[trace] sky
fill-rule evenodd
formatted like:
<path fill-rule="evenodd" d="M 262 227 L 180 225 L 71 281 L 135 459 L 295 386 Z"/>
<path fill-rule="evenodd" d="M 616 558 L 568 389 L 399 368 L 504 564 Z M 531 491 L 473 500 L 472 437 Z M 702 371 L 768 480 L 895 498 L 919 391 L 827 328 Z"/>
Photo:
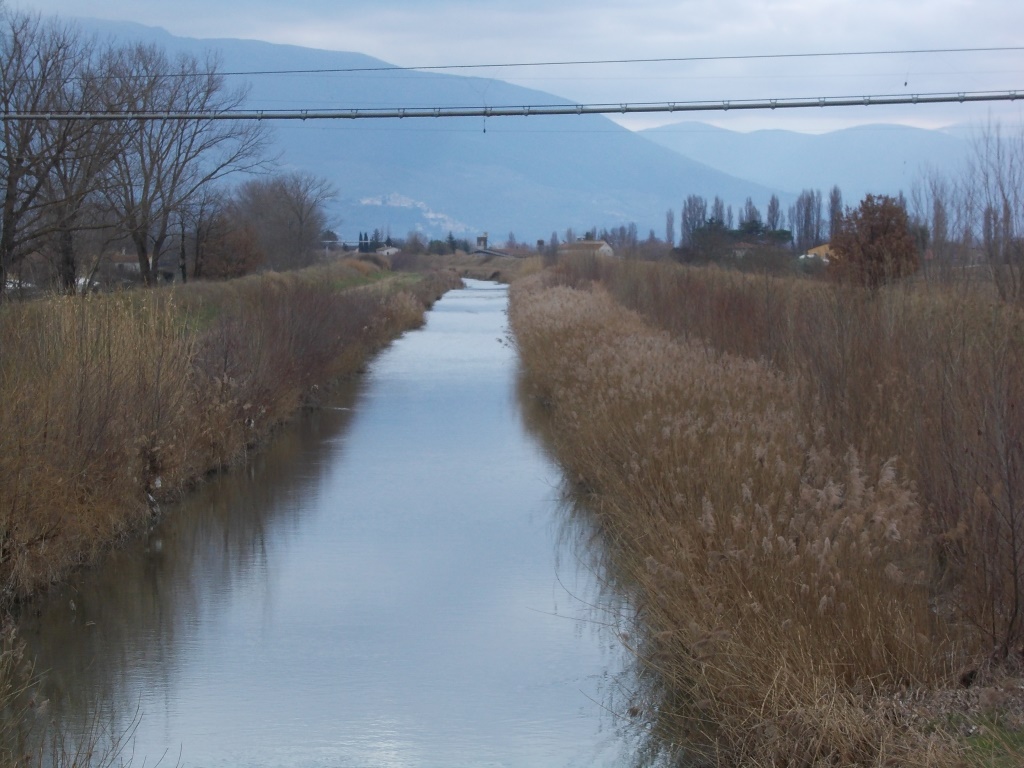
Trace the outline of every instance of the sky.
<path fill-rule="evenodd" d="M 401 67 L 778 55 L 1010 47 L 1024 47 L 1024 3 L 1014 0 L 584 0 L 252 0 L 31 0 L 8 0 L 8 6 L 62 16 L 104 18 L 161 27 L 175 35 L 202 38 L 243 38 L 368 54 Z M 484 68 L 460 72 L 506 80 L 583 103 L 725 101 L 1017 90 L 1024 95 L 1024 49 L 1010 51 L 707 60 L 703 61 Z M 625 116 L 618 121 L 633 129 L 693 118 L 739 131 L 769 128 L 821 132 L 851 125 L 886 122 L 930 128 L 991 122 L 1009 125 L 1024 123 L 1024 99 L 1012 103 L 860 107 L 777 111 Z"/>

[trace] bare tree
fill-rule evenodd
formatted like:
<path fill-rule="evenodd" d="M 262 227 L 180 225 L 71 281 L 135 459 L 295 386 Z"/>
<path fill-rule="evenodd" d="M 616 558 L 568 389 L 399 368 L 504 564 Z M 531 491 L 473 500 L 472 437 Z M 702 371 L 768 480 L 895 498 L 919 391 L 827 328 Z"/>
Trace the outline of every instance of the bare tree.
<path fill-rule="evenodd" d="M 254 234 L 270 268 L 279 270 L 306 266 L 315 260 L 321 247 L 320 236 L 328 223 L 324 204 L 336 195 L 329 181 L 307 173 L 293 172 L 285 175 L 255 178 L 245 182 L 236 189 L 231 206 L 232 216 L 243 222 Z M 377 232 L 377 241 L 382 237 Z"/>
<path fill-rule="evenodd" d="M 121 126 L 127 141 L 113 164 L 108 195 L 136 250 L 142 277 L 148 285 L 155 281 L 158 265 L 169 244 L 175 217 L 207 184 L 235 172 L 257 169 L 262 164 L 265 133 L 261 124 L 209 119 L 206 115 L 226 112 L 243 105 L 245 91 L 228 91 L 213 56 L 203 61 L 183 54 L 172 63 L 164 52 L 153 46 L 137 45 L 124 49 L 114 69 L 117 99 L 126 112 L 141 113 L 171 112 L 197 115 L 195 119 L 175 120 L 126 120 Z"/>
<path fill-rule="evenodd" d="M 110 230 L 113 223 L 108 206 L 104 205 L 103 186 L 109 178 L 107 171 L 123 144 L 123 134 L 112 121 L 69 121 L 63 151 L 56 157 L 43 189 L 43 197 L 50 204 L 46 215 L 52 230 L 52 259 L 59 286 L 67 293 L 75 292 L 79 269 L 79 257 L 77 241 L 82 234 L 89 231 Z M 87 52 L 80 63 L 77 76 L 59 96 L 60 102 L 55 108 L 65 111 L 101 112 L 108 107 L 108 67 L 112 59 L 110 53 L 93 57 Z"/>
<path fill-rule="evenodd" d="M 932 214 L 930 230 L 933 251 L 945 260 L 950 237 L 949 226 L 949 217 L 947 209 L 947 198 L 942 189 L 935 188 L 932 195 Z"/>
<path fill-rule="evenodd" d="M 932 262 L 932 269 L 939 268 L 945 273 L 954 268 L 966 269 L 970 264 L 969 250 L 972 246 L 973 232 L 968 213 L 964 185 L 954 182 L 936 172 L 930 172 L 915 183 L 911 193 L 911 206 L 914 220 L 927 231 L 925 258 Z"/>
<path fill-rule="evenodd" d="M 822 242 L 822 232 L 823 226 L 821 193 L 817 190 L 802 190 L 794 205 L 790 209 L 790 223 L 797 251 L 803 253 Z"/>
<path fill-rule="evenodd" d="M 216 211 L 211 214 L 203 241 L 201 267 L 203 277 L 213 279 L 230 279 L 253 273 L 264 265 L 265 257 L 254 233 L 249 227 L 232 219 L 226 211 Z"/>
<path fill-rule="evenodd" d="M 321 235 L 327 225 L 326 203 L 336 197 L 337 193 L 332 184 L 326 179 L 304 172 L 295 172 L 286 175 L 283 179 L 285 195 L 283 201 L 294 221 L 297 241 L 300 247 L 306 248 L 312 245 L 315 249 L 320 246 Z"/>
<path fill-rule="evenodd" d="M 1004 136 L 998 125 L 985 131 L 975 143 L 968 169 L 968 200 L 972 210 L 972 218 L 980 223 L 984 253 L 992 272 L 997 289 L 1004 300 L 1024 302 L 1024 131 L 1010 137 Z"/>
<path fill-rule="evenodd" d="M 739 228 L 745 230 L 756 232 L 761 230 L 763 225 L 760 211 L 754 203 L 751 197 L 747 197 L 744 206 L 741 210 L 739 216 Z"/>
<path fill-rule="evenodd" d="M 54 201 L 44 193 L 60 160 L 87 128 L 73 121 L 34 119 L 8 119 L 0 127 L 0 293 L 4 290 L 10 270 L 51 231 L 43 214 Z M 12 11 L 0 6 L 0 108 L 6 114 L 39 114 L 83 106 L 80 99 L 87 89 L 76 82 L 88 53 L 75 33 L 54 21 L 44 21 L 37 15 Z"/>
<path fill-rule="evenodd" d="M 777 195 L 772 194 L 767 208 L 765 224 L 768 230 L 775 231 L 781 228 L 782 221 L 781 216 L 781 208 L 779 199 Z"/>
<path fill-rule="evenodd" d="M 427 243 L 422 233 L 417 231 L 410 231 L 407 235 L 404 245 L 402 249 L 405 253 L 409 254 L 418 255 L 426 252 L 427 247 Z"/>
<path fill-rule="evenodd" d="M 838 185 L 834 185 L 830 191 L 828 204 L 829 226 L 829 240 L 833 239 L 839 231 L 844 214 L 843 203 L 841 191 Z"/>
<path fill-rule="evenodd" d="M 182 206 L 177 213 L 179 232 L 179 248 L 178 271 L 184 283 L 190 276 L 197 279 L 205 276 L 206 258 L 212 243 L 223 243 L 230 223 L 226 214 L 228 202 L 226 192 L 212 185 L 207 185 Z"/>
<path fill-rule="evenodd" d="M 692 247 L 694 233 L 706 224 L 708 208 L 706 199 L 697 195 L 690 195 L 686 198 L 681 212 L 680 223 L 680 229 L 681 245 L 685 247 Z"/>
<path fill-rule="evenodd" d="M 708 217 L 709 219 L 717 221 L 724 225 L 726 222 L 726 211 L 724 202 L 720 197 L 716 195 L 712 203 L 710 213 Z"/>
<path fill-rule="evenodd" d="M 552 231 L 551 235 L 544 253 L 544 262 L 546 266 L 551 266 L 557 263 L 560 244 L 558 235 L 556 231 Z"/>
<path fill-rule="evenodd" d="M 905 206 L 896 198 L 868 194 L 857 209 L 848 211 L 838 222 L 831 243 L 837 259 L 830 264 L 830 269 L 840 276 L 871 288 L 877 288 L 886 283 L 914 273 L 919 267 L 918 250 Z"/>
<path fill-rule="evenodd" d="M 666 213 L 666 243 L 671 247 L 675 247 L 675 217 L 673 209 L 668 209 Z"/>

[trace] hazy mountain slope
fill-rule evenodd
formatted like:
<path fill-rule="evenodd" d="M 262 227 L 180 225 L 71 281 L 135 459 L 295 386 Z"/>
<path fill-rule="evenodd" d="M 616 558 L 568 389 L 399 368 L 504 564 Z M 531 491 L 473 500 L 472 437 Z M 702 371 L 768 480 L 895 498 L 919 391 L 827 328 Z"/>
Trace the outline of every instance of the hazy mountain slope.
<path fill-rule="evenodd" d="M 381 227 L 401 236 L 414 227 L 432 234 L 489 232 L 501 240 L 512 230 L 523 241 L 547 237 L 555 230 L 636 223 L 643 236 L 652 228 L 663 237 L 666 210 L 679 208 L 687 194 L 718 195 L 737 207 L 749 195 L 763 208 L 773 189 L 728 175 L 653 143 L 600 116 L 510 118 L 472 119 L 430 119 L 282 122 L 272 123 L 283 166 L 304 169 L 328 177 L 341 192 L 334 209 L 343 238 L 354 239 L 358 231 Z M 306 109 L 423 106 L 488 106 L 567 103 L 564 99 L 491 79 L 406 71 L 291 74 L 251 77 L 249 107 L 261 109 Z M 99 34 L 154 42 L 172 51 L 219 51 L 222 71 L 345 69 L 388 66 L 383 62 L 360 54 L 317 50 L 252 41 L 179 39 L 153 27 L 93 21 L 82 22 Z"/>
<path fill-rule="evenodd" d="M 775 130 L 739 133 L 696 122 L 685 122 L 642 131 L 641 135 L 686 157 L 696 158 L 716 169 L 796 193 L 806 188 L 820 189 L 825 197 L 832 185 L 839 184 L 846 204 L 856 203 L 867 193 L 897 194 L 901 189 L 908 196 L 915 182 L 931 169 L 955 174 L 969 151 L 969 143 L 958 136 L 942 131 L 883 124 L 858 127 L 817 135 Z"/>

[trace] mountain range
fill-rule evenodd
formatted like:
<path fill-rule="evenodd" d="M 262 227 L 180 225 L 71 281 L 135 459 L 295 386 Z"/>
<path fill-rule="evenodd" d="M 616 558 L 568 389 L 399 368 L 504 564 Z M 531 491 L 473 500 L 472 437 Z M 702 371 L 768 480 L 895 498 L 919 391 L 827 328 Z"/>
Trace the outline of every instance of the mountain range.
<path fill-rule="evenodd" d="M 970 130 L 957 126 L 947 130 L 929 130 L 893 124 L 864 125 L 817 135 L 778 130 L 764 130 L 740 133 L 697 122 L 683 122 L 642 131 L 641 135 L 684 156 L 701 158 L 718 170 L 793 193 L 808 189 L 820 189 L 825 198 L 833 185 L 839 185 L 846 205 L 855 204 L 867 194 L 908 194 L 930 172 L 955 173 L 967 159 L 971 151 Z"/>
<path fill-rule="evenodd" d="M 687 195 L 717 196 L 738 209 L 749 196 L 763 211 L 771 194 L 778 194 L 784 210 L 802 189 L 840 186 L 848 203 L 857 201 L 865 191 L 892 193 L 907 189 L 926 165 L 945 170 L 965 155 L 967 143 L 951 134 L 892 126 L 872 126 L 816 136 L 780 131 L 739 133 L 692 121 L 636 133 L 601 115 L 490 118 L 274 121 L 271 130 L 278 171 L 307 170 L 331 181 L 338 193 L 329 210 L 333 226 L 345 241 L 355 241 L 358 232 L 376 229 L 401 237 L 414 230 L 431 237 L 466 236 L 489 232 L 498 243 L 514 232 L 519 242 L 531 242 L 572 227 L 575 231 L 635 223 L 642 238 L 650 229 L 663 238 L 667 210 L 679 211 Z M 248 40 L 182 38 L 159 29 L 130 23 L 78 19 L 85 31 L 99 36 L 158 44 L 172 54 L 217 52 L 222 73 L 303 71 L 291 74 L 229 75 L 232 85 L 249 82 L 248 108 L 269 110 L 569 104 L 562 98 L 495 79 L 395 69 L 386 62 L 356 53 L 320 50 Z"/>

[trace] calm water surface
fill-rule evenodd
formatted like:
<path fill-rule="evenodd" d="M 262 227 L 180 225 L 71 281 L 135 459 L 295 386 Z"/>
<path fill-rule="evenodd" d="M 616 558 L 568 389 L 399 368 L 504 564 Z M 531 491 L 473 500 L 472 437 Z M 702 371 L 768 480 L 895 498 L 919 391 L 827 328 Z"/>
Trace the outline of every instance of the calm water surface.
<path fill-rule="evenodd" d="M 72 734 L 88 721 L 110 733 L 135 722 L 134 764 L 214 766 L 618 766 L 628 758 L 614 720 L 605 709 L 620 663 L 618 642 L 596 620 L 591 603 L 602 600 L 596 578 L 564 533 L 557 469 L 525 430 L 515 398 L 516 354 L 505 344 L 507 291 L 500 285 L 469 281 L 466 290 L 449 292 L 429 314 L 426 328 L 407 334 L 378 357 L 355 391 L 331 408 L 303 418 L 245 469 L 217 479 L 174 510 L 148 538 L 45 602 L 43 613 L 23 629 L 47 676 L 52 711 Z"/>

